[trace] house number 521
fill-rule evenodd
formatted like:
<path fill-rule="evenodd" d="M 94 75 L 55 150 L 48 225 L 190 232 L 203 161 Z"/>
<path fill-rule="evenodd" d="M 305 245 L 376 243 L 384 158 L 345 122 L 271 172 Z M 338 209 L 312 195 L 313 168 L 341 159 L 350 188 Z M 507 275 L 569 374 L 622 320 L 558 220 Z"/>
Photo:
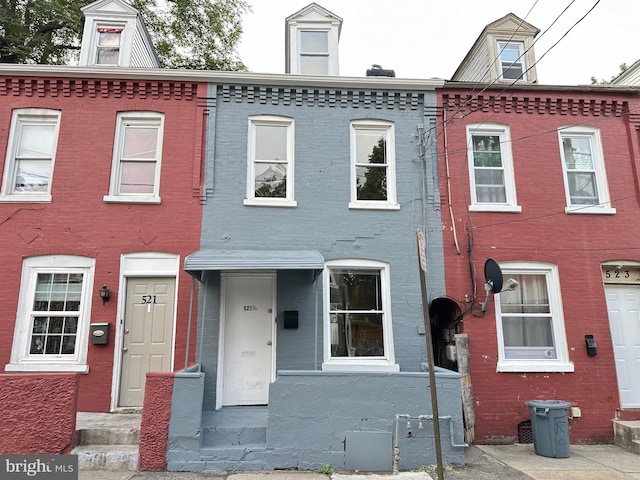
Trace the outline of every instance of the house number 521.
<path fill-rule="evenodd" d="M 155 304 L 156 302 L 156 295 L 142 295 L 142 303 L 145 304 Z"/>

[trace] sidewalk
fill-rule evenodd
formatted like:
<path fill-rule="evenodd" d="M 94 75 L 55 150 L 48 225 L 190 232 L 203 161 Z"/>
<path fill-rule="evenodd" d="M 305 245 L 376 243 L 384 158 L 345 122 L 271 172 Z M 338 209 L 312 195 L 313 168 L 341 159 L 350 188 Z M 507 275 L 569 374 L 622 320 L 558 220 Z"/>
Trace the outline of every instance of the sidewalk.
<path fill-rule="evenodd" d="M 626 451 L 614 445 L 570 445 L 570 458 L 552 458 L 536 455 L 532 444 L 517 444 L 501 446 L 472 446 L 465 452 L 465 466 L 444 465 L 444 480 L 606 480 L 640 480 L 640 456 Z M 242 472 L 237 473 L 225 472 L 198 473 L 194 472 L 121 472 L 89 470 L 80 471 L 78 480 L 200 480 L 204 479 L 237 480 L 358 480 L 365 478 L 369 480 L 437 480 L 436 468 L 429 472 L 401 472 L 395 476 L 391 473 L 374 474 L 343 472 L 338 472 L 330 476 L 314 472 L 292 471 Z"/>

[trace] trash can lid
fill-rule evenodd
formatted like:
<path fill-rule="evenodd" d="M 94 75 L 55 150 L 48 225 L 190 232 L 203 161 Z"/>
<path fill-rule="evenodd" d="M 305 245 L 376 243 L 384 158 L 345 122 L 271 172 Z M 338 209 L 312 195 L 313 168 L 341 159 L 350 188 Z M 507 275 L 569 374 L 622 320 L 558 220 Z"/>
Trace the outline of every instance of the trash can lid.
<path fill-rule="evenodd" d="M 565 409 L 569 407 L 570 403 L 565 401 L 559 400 L 533 400 L 525 402 L 527 406 L 537 408 L 544 408 L 555 409 L 553 408 L 561 409 Z"/>

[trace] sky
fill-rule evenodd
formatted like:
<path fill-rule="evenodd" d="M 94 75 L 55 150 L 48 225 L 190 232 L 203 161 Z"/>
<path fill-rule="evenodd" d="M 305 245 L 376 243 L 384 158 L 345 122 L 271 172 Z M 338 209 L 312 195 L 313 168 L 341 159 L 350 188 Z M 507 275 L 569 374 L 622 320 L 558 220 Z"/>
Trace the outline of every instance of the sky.
<path fill-rule="evenodd" d="M 362 77 L 373 63 L 394 71 L 399 78 L 423 79 L 434 78 L 450 79 L 485 26 L 511 12 L 540 30 L 534 48 L 538 61 L 536 65 L 539 83 L 547 85 L 578 85 L 591 84 L 591 77 L 607 81 L 619 73 L 621 64 L 631 65 L 640 58 L 640 0 L 375 0 L 316 0 L 315 2 L 343 19 L 339 48 L 340 75 Z M 284 52 L 285 18 L 310 4 L 313 0 L 248 0 L 253 9 L 243 19 L 243 35 L 238 50 L 239 56 L 252 73 L 284 73 Z M 593 7 L 592 11 L 573 27 Z"/>

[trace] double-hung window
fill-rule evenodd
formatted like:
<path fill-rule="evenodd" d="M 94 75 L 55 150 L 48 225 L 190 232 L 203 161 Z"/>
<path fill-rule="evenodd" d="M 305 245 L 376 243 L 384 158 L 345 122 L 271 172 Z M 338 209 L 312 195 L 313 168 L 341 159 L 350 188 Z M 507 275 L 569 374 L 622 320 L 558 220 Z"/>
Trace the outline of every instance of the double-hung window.
<path fill-rule="evenodd" d="M 13 113 L 3 177 L 2 190 L 0 194 L 0 201 L 21 202 L 51 202 L 51 182 L 57 148 L 61 111 L 42 109 L 16 109 Z"/>
<path fill-rule="evenodd" d="M 325 315 L 324 343 L 325 351 L 323 369 L 345 369 L 398 370 L 394 357 L 390 302 L 389 269 L 387 264 L 380 262 L 356 260 L 337 260 L 326 263 L 324 275 Z"/>
<path fill-rule="evenodd" d="M 601 213 L 610 214 L 615 213 L 615 209 L 611 207 L 610 202 L 599 130 L 595 128 L 583 126 L 565 127 L 559 129 L 560 146 L 567 203 L 566 213 Z"/>
<path fill-rule="evenodd" d="M 31 257 L 24 260 L 18 308 L 10 363 L 4 367 L 6 371 L 65 371 L 88 372 L 86 355 L 95 259 L 75 256 L 58 255 L 50 256 Z"/>
<path fill-rule="evenodd" d="M 500 72 L 500 79 L 507 81 L 526 81 L 526 70 L 524 58 L 524 45 L 520 42 L 507 42 L 499 41 L 498 45 Z"/>
<path fill-rule="evenodd" d="M 395 151 L 394 124 L 389 122 L 370 120 L 351 121 L 351 195 L 350 208 L 380 209 L 400 209 L 396 196 Z"/>
<path fill-rule="evenodd" d="M 109 195 L 105 196 L 104 200 L 108 202 L 127 202 L 160 203 L 159 188 L 161 165 L 164 118 L 163 114 L 152 112 L 124 112 L 117 115 L 116 129 Z"/>
<path fill-rule="evenodd" d="M 97 37 L 96 64 L 101 65 L 120 65 L 120 55 L 121 41 L 123 28 L 108 28 L 102 27 L 97 29 Z"/>
<path fill-rule="evenodd" d="M 488 211 L 521 212 L 521 207 L 517 205 L 509 126 L 483 123 L 467 125 L 468 155 L 472 204 L 468 207 L 472 211 Z"/>
<path fill-rule="evenodd" d="M 296 206 L 294 195 L 294 120 L 286 117 L 270 116 L 251 116 L 249 120 L 248 144 L 247 179 L 247 190 L 244 205 L 277 206 L 292 207 Z"/>
<path fill-rule="evenodd" d="M 299 30 L 299 71 L 301 74 L 318 75 L 329 75 L 330 62 L 329 45 L 329 30 Z"/>
<path fill-rule="evenodd" d="M 501 263 L 504 278 L 512 278 L 519 283 L 514 291 L 504 291 L 495 296 L 497 329 L 499 350 L 498 371 L 573 371 L 573 364 L 569 362 L 566 340 L 558 270 L 555 265 L 539 263 L 517 262 Z"/>

